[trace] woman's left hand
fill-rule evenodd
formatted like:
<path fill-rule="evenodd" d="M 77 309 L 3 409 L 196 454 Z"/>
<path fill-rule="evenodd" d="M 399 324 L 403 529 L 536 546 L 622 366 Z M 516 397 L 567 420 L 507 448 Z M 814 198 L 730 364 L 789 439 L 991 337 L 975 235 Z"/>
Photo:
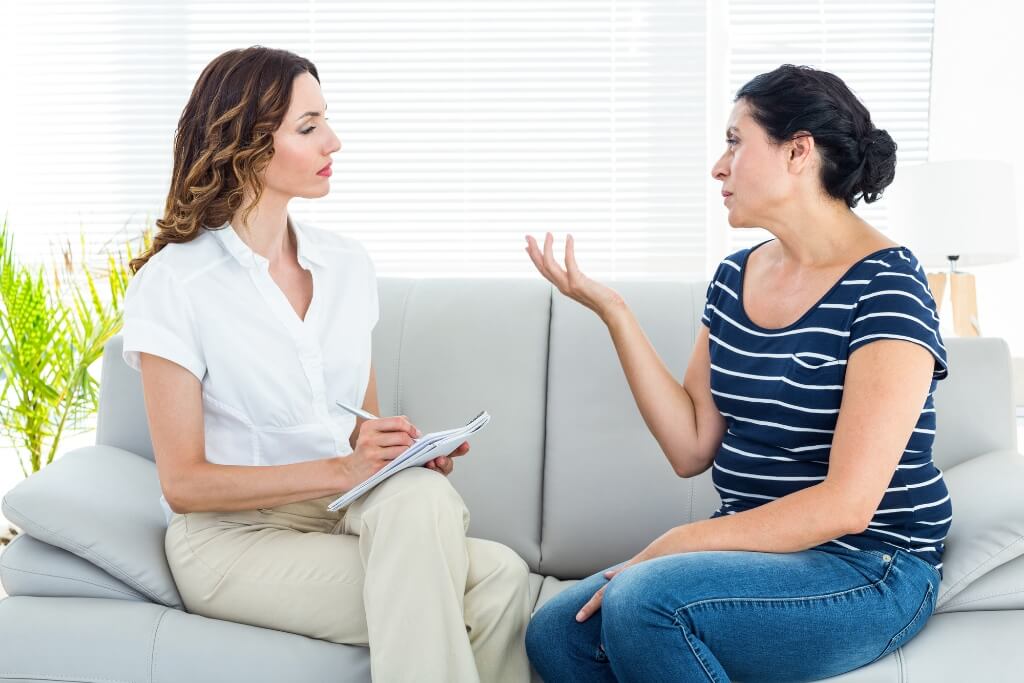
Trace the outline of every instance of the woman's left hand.
<path fill-rule="evenodd" d="M 681 542 L 681 530 L 686 527 L 677 527 L 662 535 L 630 560 L 607 571 L 602 575 L 610 581 L 602 586 L 580 610 L 575 617 L 577 622 L 584 622 L 600 609 L 604 592 L 612 579 L 630 567 L 658 557 L 684 552 Z"/>
<path fill-rule="evenodd" d="M 454 467 L 453 458 L 464 455 L 470 450 L 470 446 L 468 442 L 463 442 L 459 447 L 447 456 L 441 456 L 430 461 L 425 465 L 427 468 L 439 472 L 447 477 L 453 471 Z"/>

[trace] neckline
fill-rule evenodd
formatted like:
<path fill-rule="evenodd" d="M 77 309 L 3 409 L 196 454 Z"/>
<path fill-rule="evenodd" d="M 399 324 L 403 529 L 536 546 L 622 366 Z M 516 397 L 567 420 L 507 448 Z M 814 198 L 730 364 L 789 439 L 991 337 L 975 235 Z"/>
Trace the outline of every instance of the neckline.
<path fill-rule="evenodd" d="M 745 281 L 749 256 L 757 249 L 775 239 L 773 238 L 762 242 L 748 249 L 744 255 L 740 264 L 740 280 L 737 295 L 739 311 L 745 323 L 759 331 L 769 333 L 785 332 L 798 327 L 826 301 L 852 272 L 866 261 L 881 254 L 892 251 L 905 250 L 905 246 L 899 245 L 886 247 L 866 255 L 851 265 L 819 299 L 795 321 L 783 327 L 773 328 L 762 327 L 756 323 L 747 315 L 744 300 Z"/>
<path fill-rule="evenodd" d="M 242 265 L 246 267 L 269 267 L 269 260 L 252 249 L 239 235 L 234 225 L 230 221 L 226 222 L 217 228 L 205 228 L 209 232 L 213 232 L 229 253 Z M 308 243 L 307 235 L 297 222 L 289 215 L 287 219 L 286 232 L 290 233 L 295 242 L 296 250 L 296 259 L 300 267 L 311 271 L 314 265 L 324 265 L 324 261 Z"/>

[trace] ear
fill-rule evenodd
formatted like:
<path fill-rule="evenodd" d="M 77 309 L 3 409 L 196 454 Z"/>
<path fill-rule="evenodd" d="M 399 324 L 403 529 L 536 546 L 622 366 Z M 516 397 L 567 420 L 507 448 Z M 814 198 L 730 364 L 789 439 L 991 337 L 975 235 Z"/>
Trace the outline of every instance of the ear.
<path fill-rule="evenodd" d="M 815 146 L 815 142 L 811 134 L 805 131 L 800 131 L 794 135 L 787 144 L 788 150 L 788 163 L 791 171 L 795 173 L 801 172 L 806 168 L 810 167 L 814 156 Z"/>

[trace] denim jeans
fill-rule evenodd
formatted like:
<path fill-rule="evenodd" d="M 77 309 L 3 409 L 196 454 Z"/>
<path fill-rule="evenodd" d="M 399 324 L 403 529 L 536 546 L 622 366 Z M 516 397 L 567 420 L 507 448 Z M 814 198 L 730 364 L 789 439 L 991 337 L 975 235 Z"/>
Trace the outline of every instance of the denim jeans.
<path fill-rule="evenodd" d="M 812 681 L 844 673 L 887 655 L 918 633 L 934 609 L 940 578 L 937 569 L 910 553 L 894 548 L 892 553 L 849 550 L 837 546 L 792 553 L 721 551 L 695 552 L 657 558 L 628 568 L 608 582 L 599 572 L 557 595 L 536 613 L 527 631 L 527 651 L 535 668 L 547 682 L 741 681 Z M 607 582 L 601 609 L 582 624 L 574 616 L 588 599 Z"/>

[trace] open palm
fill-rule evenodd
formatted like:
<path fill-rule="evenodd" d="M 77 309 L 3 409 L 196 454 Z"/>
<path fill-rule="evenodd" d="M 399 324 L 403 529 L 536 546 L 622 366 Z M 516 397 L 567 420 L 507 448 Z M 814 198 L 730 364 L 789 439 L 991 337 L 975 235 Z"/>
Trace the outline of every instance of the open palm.
<path fill-rule="evenodd" d="M 553 250 L 553 236 L 549 231 L 545 237 L 543 252 L 532 236 L 526 236 L 527 244 L 526 250 L 537 270 L 563 294 L 584 305 L 603 317 L 610 307 L 622 302 L 622 298 L 616 291 L 589 278 L 580 270 L 575 258 L 573 236 L 568 234 L 565 249 L 565 264 L 564 268 L 555 260 Z"/>

